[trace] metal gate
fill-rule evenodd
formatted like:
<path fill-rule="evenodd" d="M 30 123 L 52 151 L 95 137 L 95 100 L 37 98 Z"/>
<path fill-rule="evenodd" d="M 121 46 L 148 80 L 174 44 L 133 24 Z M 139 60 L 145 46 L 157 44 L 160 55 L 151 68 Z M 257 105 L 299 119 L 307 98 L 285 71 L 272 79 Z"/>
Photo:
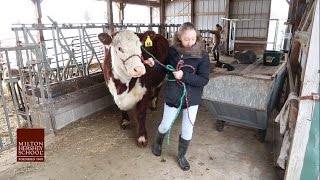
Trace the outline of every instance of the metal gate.
<path fill-rule="evenodd" d="M 52 99 L 50 91 L 48 67 L 48 62 L 43 61 L 41 50 L 39 45 L 35 44 L 31 44 L 23 45 L 22 44 L 12 47 L 0 48 L 1 58 L 1 67 L 0 74 L 1 72 L 0 85 L 1 104 L 0 113 L 0 151 L 15 145 L 16 137 L 16 128 L 44 128 L 47 133 L 53 130 L 54 124 L 52 124 L 54 120 L 52 104 Z"/>
<path fill-rule="evenodd" d="M 2 105 L 0 114 L 0 151 L 15 144 L 16 128 L 27 127 L 40 127 L 45 128 L 46 132 L 54 131 L 62 126 L 59 122 L 57 106 L 57 98 L 62 97 L 66 94 L 78 88 L 86 88 L 85 85 L 92 86 L 96 83 L 103 81 L 102 71 L 102 64 L 104 56 L 104 48 L 96 36 L 100 33 L 108 30 L 109 24 L 95 24 L 91 23 L 83 24 L 59 24 L 50 19 L 53 24 L 40 24 L 42 25 L 28 24 L 15 25 L 12 29 L 15 33 L 17 45 L 14 47 L 0 48 L 0 52 L 3 56 L 1 66 L 3 70 L 0 71 L 3 76 L 1 80 L 1 103 Z M 114 24 L 115 29 L 129 29 L 138 32 L 144 31 L 152 28 L 159 31 L 160 25 L 156 24 L 147 25 L 143 24 Z M 180 25 L 166 25 L 166 29 L 176 28 Z M 43 36 L 40 43 L 36 42 L 39 34 Z M 82 84 L 78 87 L 72 86 Z M 91 76 L 94 80 L 89 80 Z"/>

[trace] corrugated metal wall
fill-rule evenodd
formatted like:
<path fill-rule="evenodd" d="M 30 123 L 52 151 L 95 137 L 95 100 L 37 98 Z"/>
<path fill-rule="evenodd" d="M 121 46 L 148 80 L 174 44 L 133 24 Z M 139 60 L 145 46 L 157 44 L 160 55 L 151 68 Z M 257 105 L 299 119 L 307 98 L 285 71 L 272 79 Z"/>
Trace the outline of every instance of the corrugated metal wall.
<path fill-rule="evenodd" d="M 195 3 L 195 24 L 198 29 L 210 29 L 214 28 L 215 24 L 224 24 L 222 17 L 227 17 L 227 10 L 228 0 L 196 0 Z M 229 18 L 234 19 L 269 19 L 270 16 L 271 0 L 230 0 Z M 179 1 L 167 2 L 166 7 L 166 24 L 180 24 L 187 21 L 191 21 L 191 2 L 188 0 L 183 1 Z M 241 21 L 237 23 L 237 37 L 257 37 L 266 38 L 268 30 L 268 21 Z"/>
<path fill-rule="evenodd" d="M 195 24 L 198 30 L 199 29 L 213 29 L 215 26 L 215 24 L 222 24 L 223 20 L 220 18 L 228 16 L 227 15 L 226 8 L 226 4 L 227 0 L 199 0 L 195 2 Z M 166 22 L 164 23 L 171 24 L 181 24 L 188 21 L 191 21 L 191 4 L 190 0 L 185 0 L 187 1 L 179 1 L 167 2 L 166 7 Z"/>
<path fill-rule="evenodd" d="M 230 0 L 230 19 L 269 19 L 270 15 L 271 0 Z M 250 37 L 267 38 L 268 34 L 268 28 L 269 22 L 267 21 L 261 21 L 255 20 L 257 21 L 241 21 L 237 22 L 236 35 L 236 37 Z"/>
<path fill-rule="evenodd" d="M 220 18 L 228 16 L 227 15 L 226 8 L 226 1 L 228 0 L 199 0 L 195 2 L 195 24 L 198 30 L 199 29 L 210 29 L 210 30 L 214 29 L 216 24 L 222 24 L 223 20 Z"/>
<path fill-rule="evenodd" d="M 226 5 L 228 0 L 196 0 L 194 5 L 195 11 L 195 25 L 198 30 L 211 30 L 215 29 L 215 24 L 221 24 L 223 27 L 223 22 L 222 17 L 227 17 L 227 9 Z M 179 0 L 180 1 L 167 2 L 166 7 L 166 24 L 181 24 L 188 21 L 191 21 L 191 4 L 190 0 L 183 1 Z M 204 39 L 208 44 L 211 44 L 212 38 L 212 33 L 205 32 L 207 33 L 201 33 Z"/>
<path fill-rule="evenodd" d="M 220 24 L 224 27 L 226 33 L 222 34 L 223 42 L 227 39 L 228 21 L 222 19 L 223 16 L 230 19 L 253 19 L 255 20 L 236 21 L 236 31 L 235 38 L 236 42 L 231 51 L 242 51 L 246 49 L 251 49 L 260 54 L 267 46 L 268 33 L 271 4 L 271 0 L 196 0 L 194 5 L 195 7 L 195 25 L 198 30 L 210 30 L 214 29 L 216 24 Z M 188 21 L 191 21 L 191 0 L 175 0 L 173 1 L 166 1 L 166 19 L 165 23 L 170 24 L 181 24 Z M 206 41 L 210 44 L 210 40 L 212 37 L 212 33 L 202 33 L 202 34 Z"/>
<path fill-rule="evenodd" d="M 191 10 L 191 2 L 188 0 L 185 1 L 181 1 L 175 2 L 177 1 L 169 2 L 168 3 L 167 2 L 165 12 L 166 10 L 166 19 L 165 23 L 168 24 L 181 24 L 185 22 L 191 21 L 191 16 L 190 18 Z"/>
<path fill-rule="evenodd" d="M 234 51 L 242 51 L 248 49 L 255 51 L 260 56 L 267 47 L 268 33 L 269 23 L 268 19 L 270 18 L 271 0 L 230 0 L 230 4 L 229 17 L 231 19 L 256 19 L 254 20 L 237 21 L 236 24 L 235 38 L 236 42 L 234 46 Z M 245 43 L 249 41 L 253 41 L 250 43 Z M 241 43 L 238 41 L 243 41 Z M 258 43 L 253 43 L 255 41 Z"/>

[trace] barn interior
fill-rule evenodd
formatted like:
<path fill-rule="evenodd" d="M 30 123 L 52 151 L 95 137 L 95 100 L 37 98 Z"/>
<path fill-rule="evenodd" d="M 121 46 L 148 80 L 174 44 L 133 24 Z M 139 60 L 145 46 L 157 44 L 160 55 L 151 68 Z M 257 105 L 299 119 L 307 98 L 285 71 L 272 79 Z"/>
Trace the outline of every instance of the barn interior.
<path fill-rule="evenodd" d="M 31 0 L 29 4 L 32 11 L 32 21 L 10 23 L 10 33 L 3 36 L 0 31 L 1 103 L 0 116 L 0 179 L 291 179 L 319 179 L 320 172 L 319 139 L 319 0 L 137 0 L 89 0 L 81 21 L 76 22 L 72 17 L 66 21 L 61 20 L 61 16 L 67 16 L 73 12 L 70 4 L 57 4 L 69 8 L 67 13 L 61 8 L 60 16 L 52 12 L 60 10 L 49 0 Z M 151 30 L 163 36 L 169 41 L 184 21 L 193 23 L 201 35 L 211 62 L 210 80 L 204 89 L 191 143 L 186 156 L 191 166 L 190 171 L 182 171 L 177 164 L 178 142 L 181 126 L 181 115 L 172 127 L 170 137 L 166 136 L 161 157 L 155 157 L 151 151 L 163 110 L 163 91 L 160 92 L 158 107 L 155 111 L 148 110 L 146 123 L 149 143 L 146 147 L 142 148 L 137 145 L 137 125 L 133 119 L 128 129 L 120 129 L 121 112 L 115 104 L 105 82 L 103 74 L 104 48 L 96 36 L 102 32 L 113 33 L 126 29 L 139 33 Z M 45 129 L 45 162 L 17 162 L 17 129 L 38 129 Z M 221 43 L 219 47 L 220 61 L 231 65 L 233 69 L 218 67 L 211 50 L 215 36 L 212 32 L 217 24 L 222 25 Z M 91 12 L 101 10 L 102 18 L 97 17 Z M 133 111 L 128 114 L 133 118 Z M 30 14 L 28 8 L 25 13 Z"/>

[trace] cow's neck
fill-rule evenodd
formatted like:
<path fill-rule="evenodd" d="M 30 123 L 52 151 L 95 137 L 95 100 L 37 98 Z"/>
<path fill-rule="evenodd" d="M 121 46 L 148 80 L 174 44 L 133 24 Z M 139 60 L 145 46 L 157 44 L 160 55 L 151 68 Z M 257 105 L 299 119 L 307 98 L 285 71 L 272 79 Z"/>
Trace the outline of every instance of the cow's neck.
<path fill-rule="evenodd" d="M 117 68 L 113 66 L 113 70 L 112 71 L 114 75 L 115 80 L 116 79 L 119 79 L 122 83 L 126 84 L 130 82 L 131 79 L 132 78 L 123 73 L 121 69 L 118 68 L 117 70 Z"/>

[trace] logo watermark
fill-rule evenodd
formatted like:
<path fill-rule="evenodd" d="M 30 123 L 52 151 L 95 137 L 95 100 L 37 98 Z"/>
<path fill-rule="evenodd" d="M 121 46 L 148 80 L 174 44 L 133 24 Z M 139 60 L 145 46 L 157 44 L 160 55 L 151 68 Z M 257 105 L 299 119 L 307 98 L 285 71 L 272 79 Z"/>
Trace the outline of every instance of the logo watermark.
<path fill-rule="evenodd" d="M 44 160 L 44 129 L 17 129 L 17 162 L 43 162 Z"/>

